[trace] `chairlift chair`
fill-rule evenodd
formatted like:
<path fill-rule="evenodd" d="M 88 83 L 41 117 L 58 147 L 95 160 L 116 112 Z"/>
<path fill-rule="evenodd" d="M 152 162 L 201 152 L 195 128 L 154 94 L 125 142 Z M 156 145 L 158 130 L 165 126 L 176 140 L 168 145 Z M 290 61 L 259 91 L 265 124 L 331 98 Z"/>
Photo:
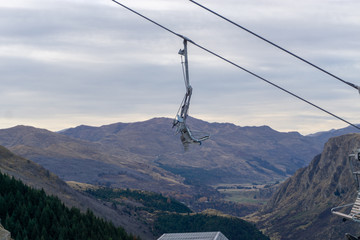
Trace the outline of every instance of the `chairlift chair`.
<path fill-rule="evenodd" d="M 186 93 L 175 118 L 173 122 L 173 127 L 177 127 L 176 133 L 181 133 L 180 138 L 185 150 L 188 150 L 190 144 L 194 144 L 193 143 L 201 145 L 202 141 L 209 139 L 209 134 L 205 134 L 201 136 L 197 136 L 196 132 L 191 131 L 186 122 L 188 114 L 190 103 L 192 92 L 192 88 L 189 81 L 188 55 L 187 54 L 187 40 L 188 39 L 184 38 L 184 49 L 179 50 L 179 54 L 183 57 L 184 55 L 185 61 L 181 63 L 183 63 L 183 72 L 186 90 Z"/>
<path fill-rule="evenodd" d="M 360 171 L 359 170 L 355 170 L 354 167 L 355 165 L 354 160 L 360 161 L 360 149 L 356 149 L 353 154 L 349 154 L 349 159 L 351 170 L 357 184 L 357 196 L 355 202 L 353 203 L 348 204 L 332 208 L 331 211 L 334 215 L 337 215 L 343 218 L 344 222 L 346 220 L 352 220 L 352 221 L 360 223 L 360 183 L 359 179 L 360 175 Z M 340 212 L 339 210 L 341 209 L 348 208 L 348 207 L 352 207 L 349 213 Z"/>

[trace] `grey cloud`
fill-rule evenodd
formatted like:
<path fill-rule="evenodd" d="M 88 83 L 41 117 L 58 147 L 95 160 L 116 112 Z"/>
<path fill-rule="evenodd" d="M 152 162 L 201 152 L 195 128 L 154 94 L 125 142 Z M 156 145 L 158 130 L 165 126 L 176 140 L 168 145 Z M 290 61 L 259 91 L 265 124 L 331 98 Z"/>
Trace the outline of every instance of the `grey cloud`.
<path fill-rule="evenodd" d="M 37 115 L 48 117 L 52 127 L 56 125 L 56 120 L 48 115 L 68 115 L 69 127 L 75 122 L 79 114 L 83 116 L 80 120 L 96 116 L 98 123 L 104 119 L 116 119 L 119 115 L 156 116 L 174 116 L 185 92 L 181 71 L 180 58 L 177 53 L 183 42 L 178 38 L 109 1 L 55 1 L 23 0 L 25 7 L 5 7 L 0 2 L 0 14 L 4 20 L 0 24 L 0 55 L 1 107 L 3 116 L 20 116 L 26 121 Z M 357 92 L 305 65 L 244 32 L 184 1 L 175 0 L 165 5 L 156 1 L 150 6 L 144 1 L 139 0 L 126 3 L 162 24 L 262 76 L 300 95 L 325 105 L 335 112 L 340 112 L 346 117 L 352 117 L 354 109 L 360 107 Z M 347 1 L 345 7 L 342 2 L 326 1 L 317 4 L 326 8 L 314 8 L 314 1 L 273 1 L 269 7 L 269 1 L 238 1 L 232 0 L 220 5 L 218 1 L 212 0 L 204 2 L 247 27 L 325 68 L 356 82 L 359 70 L 359 45 L 357 40 L 360 35 L 356 9 L 357 1 Z M 189 50 L 191 82 L 194 92 L 191 114 L 202 117 L 209 122 L 220 119 L 242 125 L 269 124 L 276 129 L 289 129 L 307 132 L 328 129 L 344 125 L 325 120 L 322 129 L 312 128 L 321 126 L 322 114 L 269 85 L 191 45 Z M 6 127 L 11 125 L 11 118 L 7 117 Z M 315 123 L 308 123 L 313 113 Z M 304 130 L 305 122 L 311 129 Z M 117 121 L 128 121 L 125 117 Z"/>

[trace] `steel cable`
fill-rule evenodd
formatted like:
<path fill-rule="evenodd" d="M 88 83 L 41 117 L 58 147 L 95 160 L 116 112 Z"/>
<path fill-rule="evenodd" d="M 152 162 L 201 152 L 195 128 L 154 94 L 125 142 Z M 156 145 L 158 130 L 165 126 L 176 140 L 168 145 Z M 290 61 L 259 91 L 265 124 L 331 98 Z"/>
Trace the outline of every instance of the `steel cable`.
<path fill-rule="evenodd" d="M 198 44 L 186 37 L 173 31 L 166 27 L 143 15 L 132 9 L 122 4 L 115 0 L 112 0 L 112 1 L 128 10 L 145 19 L 156 25 L 173 34 L 189 42 L 203 50 L 230 64 L 250 74 L 255 77 L 256 77 L 269 84 L 283 91 L 304 102 L 340 120 L 360 130 L 360 127 L 359 127 L 344 119 L 314 104 L 307 100 L 276 84 L 256 74 L 237 64 L 206 48 Z"/>
<path fill-rule="evenodd" d="M 359 86 L 344 80 L 341 78 L 333 74 L 314 64 L 297 55 L 290 51 L 285 49 L 269 40 L 268 40 L 261 36 L 231 20 L 208 8 L 200 4 L 193 0 L 188 0 L 191 2 L 206 10 L 215 15 L 236 26 L 262 40 L 279 49 L 291 55 L 296 58 L 313 67 L 336 79 L 360 91 Z"/>

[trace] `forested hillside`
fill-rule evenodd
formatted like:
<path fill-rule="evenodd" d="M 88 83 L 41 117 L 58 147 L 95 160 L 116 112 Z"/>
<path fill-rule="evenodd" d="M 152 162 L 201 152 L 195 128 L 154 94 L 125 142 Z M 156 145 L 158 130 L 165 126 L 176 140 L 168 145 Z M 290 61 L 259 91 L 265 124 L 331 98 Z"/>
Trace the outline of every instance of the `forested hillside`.
<path fill-rule="evenodd" d="M 20 181 L 0 173 L 0 218 L 5 228 L 11 232 L 13 239 L 18 240 L 78 240 L 82 239 L 87 240 L 92 239 L 96 240 L 103 239 L 110 239 L 133 240 L 133 236 L 127 234 L 124 229 L 120 227 L 116 227 L 111 223 L 103 220 L 97 217 L 89 210 L 85 213 L 81 213 L 79 209 L 75 208 L 68 209 L 57 197 L 47 196 L 43 190 L 35 190 L 25 185 Z"/>
<path fill-rule="evenodd" d="M 80 209 L 81 212 L 86 213 L 87 209 L 91 209 L 96 216 L 109 221 L 113 222 L 115 226 L 120 226 L 125 228 L 127 232 L 137 236 L 139 235 L 142 239 L 152 239 L 153 235 L 147 227 L 140 221 L 134 217 L 127 216 L 122 212 L 105 205 L 93 198 L 75 190 L 50 171 L 45 169 L 39 165 L 32 162 L 31 160 L 25 159 L 14 154 L 4 147 L 0 146 L 0 172 L 12 176 L 21 181 L 28 186 L 37 189 L 43 189 L 47 195 L 52 195 L 56 196 L 69 208 L 74 207 Z M 142 231 L 138 231 L 140 227 Z"/>

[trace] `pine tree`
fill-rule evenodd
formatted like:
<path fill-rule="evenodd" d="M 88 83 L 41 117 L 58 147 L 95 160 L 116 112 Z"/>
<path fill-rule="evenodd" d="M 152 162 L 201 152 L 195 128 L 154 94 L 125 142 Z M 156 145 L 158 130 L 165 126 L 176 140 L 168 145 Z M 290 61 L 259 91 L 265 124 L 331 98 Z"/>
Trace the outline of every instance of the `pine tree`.
<path fill-rule="evenodd" d="M 116 228 L 113 224 L 98 218 L 89 210 L 85 213 L 81 213 L 79 209 L 73 208 L 69 209 L 56 197 L 46 195 L 43 189 L 39 191 L 28 187 L 21 182 L 0 173 L 0 217 L 2 220 L 3 226 L 11 232 L 14 240 L 50 240 L 54 239 L 59 240 L 69 240 L 74 239 L 78 240 L 103 239 L 110 237 L 113 239 L 126 240 L 132 240 L 132 236 L 127 235 L 123 228 Z"/>

